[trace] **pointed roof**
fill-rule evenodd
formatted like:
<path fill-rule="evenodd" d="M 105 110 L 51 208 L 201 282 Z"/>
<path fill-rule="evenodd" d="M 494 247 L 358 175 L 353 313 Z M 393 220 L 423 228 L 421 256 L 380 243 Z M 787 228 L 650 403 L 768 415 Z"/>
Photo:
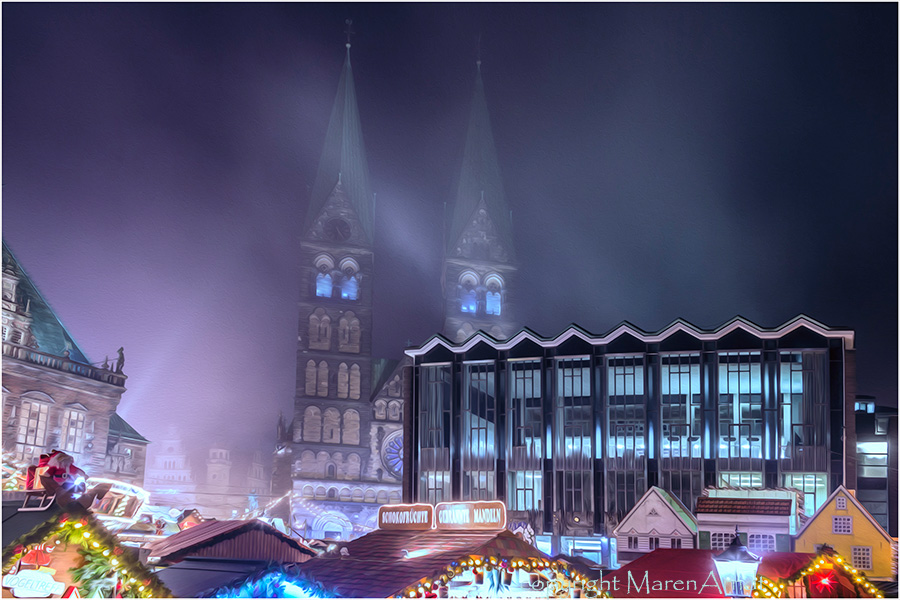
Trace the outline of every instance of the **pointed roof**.
<path fill-rule="evenodd" d="M 643 505 L 647 502 L 650 497 L 655 496 L 659 497 L 663 503 L 669 507 L 674 515 L 675 515 L 681 520 L 691 533 L 696 533 L 697 529 L 697 520 L 687 507 L 675 496 L 663 489 L 656 486 L 651 486 L 647 491 L 616 527 L 613 532 L 614 536 L 624 532 L 623 526 L 633 514 L 637 514 L 643 510 Z"/>
<path fill-rule="evenodd" d="M 110 416 L 109 427 L 109 437 L 114 438 L 119 437 L 123 439 L 143 443 L 150 443 L 147 439 L 138 432 L 117 413 L 113 412 Z"/>
<path fill-rule="evenodd" d="M 3 263 L 4 272 L 11 268 L 19 279 L 18 286 L 19 300 L 24 307 L 28 305 L 32 320 L 31 325 L 31 331 L 38 343 L 38 350 L 44 353 L 59 356 L 69 349 L 69 360 L 86 364 L 91 363 L 68 332 L 49 304 L 43 297 L 31 279 L 19 263 L 4 240 L 2 245 Z"/>
<path fill-rule="evenodd" d="M 368 169 L 349 53 L 350 44 L 347 44 L 347 54 L 343 67 L 326 135 L 325 142 L 311 196 L 306 224 L 307 231 L 311 227 L 339 182 L 355 211 L 369 241 L 373 241 L 373 211 Z"/>
<path fill-rule="evenodd" d="M 482 201 L 482 194 L 485 207 L 498 234 L 512 256 L 513 252 L 511 220 L 505 198 L 499 166 L 485 96 L 479 60 L 462 164 L 457 186 L 453 200 L 453 215 L 449 225 L 449 232 L 447 240 L 448 248 L 454 247 Z"/>
<path fill-rule="evenodd" d="M 820 518 L 823 514 L 831 512 L 831 508 L 834 502 L 836 497 L 840 494 L 849 499 L 852 505 L 856 507 L 871 524 L 875 530 L 883 536 L 889 543 L 893 543 L 893 539 L 875 519 L 867 509 L 857 500 L 856 496 L 843 485 L 839 485 L 819 508 L 813 516 L 809 518 L 803 526 L 798 532 L 794 539 L 798 540 L 811 525 L 815 521 Z"/>

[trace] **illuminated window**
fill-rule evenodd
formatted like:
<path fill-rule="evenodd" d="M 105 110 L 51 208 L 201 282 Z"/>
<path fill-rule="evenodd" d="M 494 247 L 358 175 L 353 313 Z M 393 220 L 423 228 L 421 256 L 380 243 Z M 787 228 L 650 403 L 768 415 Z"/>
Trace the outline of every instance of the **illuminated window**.
<path fill-rule="evenodd" d="M 419 485 L 419 501 L 434 504 L 438 502 L 451 500 L 450 493 L 450 440 L 451 418 L 451 369 L 449 365 L 435 365 L 421 368 L 419 420 L 419 466 L 420 470 Z"/>
<path fill-rule="evenodd" d="M 858 475 L 862 477 L 887 478 L 888 452 L 888 446 L 887 442 L 857 442 L 858 470 Z"/>
<path fill-rule="evenodd" d="M 663 459 L 674 458 L 701 458 L 701 398 L 699 354 L 662 356 L 661 377 L 661 413 L 662 431 L 661 450 Z"/>
<path fill-rule="evenodd" d="M 541 361 L 540 360 L 509 362 L 510 396 L 507 406 L 508 443 L 507 448 L 507 467 L 509 474 L 509 491 L 507 495 L 508 509 L 513 510 L 542 510 L 543 491 L 542 486 L 543 428 L 541 382 Z"/>
<path fill-rule="evenodd" d="M 460 312 L 473 314 L 477 313 L 477 294 L 478 278 L 476 274 L 470 271 L 465 271 L 460 276 L 459 283 L 460 289 L 459 293 L 460 301 Z"/>
<path fill-rule="evenodd" d="M 747 547 L 750 552 L 757 554 L 772 552 L 775 550 L 775 536 L 768 534 L 749 534 Z"/>
<path fill-rule="evenodd" d="M 837 496 L 839 497 L 836 497 L 836 509 L 841 510 L 846 510 L 847 508 L 847 501 L 846 497 L 841 496 Z"/>
<path fill-rule="evenodd" d="M 359 282 L 357 276 L 355 275 L 345 276 L 342 282 L 341 289 L 341 298 L 347 300 L 357 300 L 359 291 Z"/>
<path fill-rule="evenodd" d="M 805 457 L 802 453 L 804 447 L 825 445 L 825 435 L 828 410 L 826 410 L 827 395 L 825 376 L 825 354 L 814 352 L 781 352 L 779 377 L 780 385 L 779 407 L 780 411 L 778 459 L 799 459 Z"/>
<path fill-rule="evenodd" d="M 501 315 L 501 302 L 502 280 L 496 275 L 488 275 L 485 279 L 485 285 L 487 289 L 485 296 L 485 310 L 488 315 Z"/>
<path fill-rule="evenodd" d="M 556 445 L 553 464 L 558 474 L 562 472 L 563 480 L 561 506 L 566 512 L 584 513 L 593 511 L 593 456 L 592 441 L 594 425 L 593 420 L 593 403 L 591 397 L 591 372 L 589 359 L 566 359 L 556 361 L 556 423 Z"/>
<path fill-rule="evenodd" d="M 18 458 L 25 461 L 30 461 L 37 458 L 44 450 L 43 446 L 46 440 L 47 426 L 49 411 L 49 405 L 44 403 L 24 400 L 19 407 L 17 434 L 16 439 L 17 443 L 16 448 Z"/>
<path fill-rule="evenodd" d="M 82 448 L 85 420 L 85 415 L 83 411 L 69 409 L 64 412 L 61 433 L 61 449 L 67 452 L 80 453 Z"/>
<path fill-rule="evenodd" d="M 861 570 L 872 570 L 872 547 L 852 546 L 851 549 L 851 559 L 854 568 Z"/>
<path fill-rule="evenodd" d="M 476 313 L 477 309 L 477 300 L 475 290 L 466 290 L 461 297 L 461 311 L 465 313 Z"/>
<path fill-rule="evenodd" d="M 326 273 L 318 273 L 316 277 L 316 296 L 319 297 L 330 298 L 332 294 L 333 284 L 331 275 Z"/>
<path fill-rule="evenodd" d="M 607 358 L 607 420 L 608 426 L 606 466 L 608 471 L 606 481 L 606 500 L 608 509 L 628 513 L 646 490 L 646 399 L 644 395 L 644 356 L 625 356 Z"/>
<path fill-rule="evenodd" d="M 832 516 L 832 534 L 853 534 L 852 520 L 852 516 Z"/>
<path fill-rule="evenodd" d="M 760 352 L 724 352 L 719 354 L 719 427 L 720 437 L 718 451 L 718 457 L 725 460 L 762 459 L 762 430 L 763 426 L 762 405 Z"/>
<path fill-rule="evenodd" d="M 762 472 L 722 472 L 720 475 L 720 482 L 722 486 L 735 487 L 745 487 L 762 488 Z"/>
<path fill-rule="evenodd" d="M 807 516 L 812 516 L 815 512 L 824 502 L 827 498 L 827 475 L 824 473 L 789 473 L 783 475 L 783 486 L 785 487 L 798 489 L 804 493 L 804 511 Z"/>
<path fill-rule="evenodd" d="M 462 458 L 461 467 L 463 475 L 462 500 L 495 500 L 496 442 L 496 420 L 495 367 L 492 363 L 466 364 L 464 370 L 462 421 L 463 431 Z"/>

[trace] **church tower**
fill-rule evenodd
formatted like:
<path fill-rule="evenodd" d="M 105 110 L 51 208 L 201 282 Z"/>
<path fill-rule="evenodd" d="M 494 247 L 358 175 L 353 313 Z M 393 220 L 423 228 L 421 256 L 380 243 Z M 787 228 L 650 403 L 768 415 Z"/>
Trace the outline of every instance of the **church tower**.
<path fill-rule="evenodd" d="M 349 539 L 358 533 L 353 524 L 369 518 L 353 500 L 363 501 L 362 466 L 368 463 L 370 451 L 360 432 L 368 432 L 371 419 L 373 292 L 373 201 L 352 72 L 349 43 L 314 185 L 300 246 L 301 273 L 295 410 L 288 443 L 282 443 L 280 477 L 289 470 L 292 490 L 291 519 L 295 529 L 308 538 Z"/>
<path fill-rule="evenodd" d="M 462 341 L 481 329 L 497 339 L 506 339 L 519 329 L 511 315 L 510 287 L 516 272 L 510 213 L 506 203 L 485 97 L 479 59 L 462 164 L 452 203 L 452 215 L 448 227 L 443 265 L 444 317 L 443 335 L 454 341 Z"/>

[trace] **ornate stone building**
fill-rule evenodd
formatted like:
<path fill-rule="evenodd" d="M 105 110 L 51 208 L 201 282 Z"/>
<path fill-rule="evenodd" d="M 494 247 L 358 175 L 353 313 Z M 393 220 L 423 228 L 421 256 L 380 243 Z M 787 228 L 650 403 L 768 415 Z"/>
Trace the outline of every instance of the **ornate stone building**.
<path fill-rule="evenodd" d="M 3 442 L 4 458 L 20 464 L 33 464 L 41 454 L 60 449 L 73 456 L 77 464 L 91 476 L 106 477 L 142 486 L 147 440 L 117 414 L 116 410 L 125 391 L 124 354 L 120 348 L 118 359 L 111 363 L 108 358 L 101 363 L 91 363 L 75 342 L 4 242 L 3 249 L 2 336 L 3 361 L 2 368 L 3 417 L 4 429 Z"/>

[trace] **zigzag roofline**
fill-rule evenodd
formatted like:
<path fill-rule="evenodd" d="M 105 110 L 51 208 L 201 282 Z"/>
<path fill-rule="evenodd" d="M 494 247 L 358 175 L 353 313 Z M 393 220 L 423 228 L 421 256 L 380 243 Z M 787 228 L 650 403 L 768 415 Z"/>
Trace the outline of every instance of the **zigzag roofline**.
<path fill-rule="evenodd" d="M 776 339 L 801 327 L 806 327 L 827 338 L 842 338 L 852 350 L 855 334 L 853 330 L 846 328 L 831 328 L 808 316 L 801 314 L 796 317 L 775 328 L 763 328 L 743 317 L 737 316 L 713 330 L 704 330 L 680 318 L 657 332 L 646 332 L 628 322 L 624 321 L 606 334 L 595 335 L 573 322 L 556 337 L 544 337 L 526 327 L 508 339 L 501 341 L 480 330 L 475 333 L 466 340 L 457 344 L 440 334 L 436 334 L 418 348 L 409 348 L 404 353 L 413 358 L 426 354 L 439 345 L 455 353 L 464 353 L 483 341 L 498 350 L 507 350 L 526 340 L 530 341 L 544 348 L 553 347 L 573 337 L 595 346 L 607 344 L 626 333 L 646 343 L 657 343 L 680 331 L 684 332 L 702 341 L 710 341 L 718 339 L 736 330 L 741 329 L 762 339 Z"/>

